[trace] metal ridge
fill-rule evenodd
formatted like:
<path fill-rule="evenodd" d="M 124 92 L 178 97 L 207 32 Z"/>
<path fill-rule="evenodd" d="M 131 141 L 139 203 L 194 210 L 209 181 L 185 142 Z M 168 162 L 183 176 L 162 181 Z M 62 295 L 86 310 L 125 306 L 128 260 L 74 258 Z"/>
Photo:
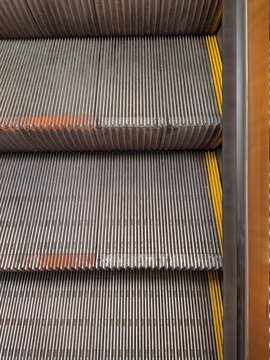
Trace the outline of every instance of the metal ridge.
<path fill-rule="evenodd" d="M 85 272 L 19 273 L 0 274 L 1 319 L 0 352 L 1 358 L 20 359 L 44 358 L 49 359 L 61 358 L 70 359 L 78 358 L 85 359 L 186 359 L 197 358 L 211 360 L 218 359 L 210 291 L 207 273 L 203 272 L 141 271 L 130 271 L 110 272 L 103 271 L 99 272 Z M 215 314 L 222 311 L 222 304 L 215 299 Z M 221 286 L 218 284 L 213 284 L 214 277 L 211 286 Z"/>
<path fill-rule="evenodd" d="M 130 0 L 121 1 L 113 0 L 65 0 L 0 0 L 0 38 L 57 37 L 111 36 L 144 35 L 190 35 L 213 34 L 217 29 L 221 19 L 222 0 L 152 0 L 148 1 Z"/>
<path fill-rule="evenodd" d="M 216 146 L 221 136 L 221 119 L 214 87 L 209 56 L 205 37 L 172 37 L 134 38 L 74 39 L 7 41 L 0 42 L 3 62 L 0 80 L 2 84 L 0 118 L 0 151 L 23 151 L 110 150 L 165 150 L 210 149 Z M 207 41 L 211 44 L 211 36 Z"/>
<path fill-rule="evenodd" d="M 218 171 L 212 173 L 210 183 L 207 162 L 215 161 L 214 155 L 207 160 L 204 152 L 151 152 L 141 153 L 132 152 L 128 153 L 66 153 L 0 154 L 0 270 L 44 270 L 72 268 L 85 269 L 158 268 L 199 269 L 217 269 L 222 267 L 222 259 L 219 235 L 210 191 L 211 183 L 220 183 Z M 215 201 L 221 201 L 219 196 Z"/>

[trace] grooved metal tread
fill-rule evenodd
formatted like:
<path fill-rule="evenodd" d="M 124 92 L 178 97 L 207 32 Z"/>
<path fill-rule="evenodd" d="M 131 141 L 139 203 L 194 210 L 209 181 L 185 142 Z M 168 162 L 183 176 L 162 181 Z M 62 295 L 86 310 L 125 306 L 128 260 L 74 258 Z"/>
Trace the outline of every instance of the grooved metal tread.
<path fill-rule="evenodd" d="M 212 52 L 218 51 L 213 37 L 153 37 L 151 38 L 114 38 L 0 41 L 0 46 L 2 69 L 0 73 L 1 92 L 0 107 L 0 151 L 51 151 L 84 150 L 96 151 L 105 150 L 164 150 L 211 149 L 218 145 L 221 137 L 221 119 L 207 46 L 212 47 Z"/>
<path fill-rule="evenodd" d="M 0 274 L 0 288 L 1 308 L 0 359 L 108 359 L 113 360 L 136 359 L 197 359 L 216 360 L 220 351 L 218 340 L 217 323 L 221 324 L 223 315 L 222 304 L 217 275 L 210 282 L 209 274 L 202 272 L 142 271 L 130 271 L 110 272 L 103 271 L 99 272 L 80 272 L 12 273 Z M 216 294 L 212 293 L 211 286 L 215 287 Z"/>
<path fill-rule="evenodd" d="M 123 1 L 113 0 L 0 0 L 0 38 L 55 37 L 89 36 L 156 35 L 181 34 L 214 34 L 221 20 L 222 0 L 127 0 Z"/>
<path fill-rule="evenodd" d="M 193 152 L 153 152 L 139 153 L 126 153 L 50 153 L 0 154 L 0 270 L 88 269 L 155 268 L 199 269 L 217 269 L 222 267 L 221 224 L 221 206 L 220 181 L 215 153 Z"/>

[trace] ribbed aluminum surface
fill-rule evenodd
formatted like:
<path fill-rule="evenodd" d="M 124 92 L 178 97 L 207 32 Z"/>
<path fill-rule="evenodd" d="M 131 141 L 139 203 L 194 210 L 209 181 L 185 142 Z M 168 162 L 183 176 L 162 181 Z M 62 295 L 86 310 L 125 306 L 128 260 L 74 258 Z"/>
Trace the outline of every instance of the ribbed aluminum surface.
<path fill-rule="evenodd" d="M 0 38 L 19 38 L 38 37 L 42 37 L 42 34 L 33 16 L 26 0 L 0 0 Z M 1 58 L 2 60 L 2 54 L 0 49 Z"/>
<path fill-rule="evenodd" d="M 0 125 L 0 151 L 87 150 L 151 150 L 208 149 L 216 145 L 221 133 L 221 121 L 214 88 L 205 37 L 159 37 L 157 38 L 125 38 L 4 41 L 0 42 L 2 69 L 0 74 L 1 92 Z"/>
<path fill-rule="evenodd" d="M 220 268 L 222 264 L 221 254 L 210 192 L 205 154 L 201 152 L 161 152 L 134 153 L 68 153 L 0 154 L 0 270 L 84 268 L 158 268 L 203 269 Z"/>
<path fill-rule="evenodd" d="M 221 18 L 222 0 L 127 0 L 123 1 L 113 0 L 0 0 L 0 38 L 50 37 L 94 36 L 129 35 L 134 35 L 201 34 L 213 34 L 216 30 Z M 26 27 L 29 22 L 30 26 Z"/>
<path fill-rule="evenodd" d="M 162 271 L 81 272 L 1 274 L 0 279 L 1 314 L 0 359 L 137 359 L 217 359 L 213 319 L 207 274 L 203 272 L 197 273 Z M 221 310 L 216 308 L 216 313 Z"/>

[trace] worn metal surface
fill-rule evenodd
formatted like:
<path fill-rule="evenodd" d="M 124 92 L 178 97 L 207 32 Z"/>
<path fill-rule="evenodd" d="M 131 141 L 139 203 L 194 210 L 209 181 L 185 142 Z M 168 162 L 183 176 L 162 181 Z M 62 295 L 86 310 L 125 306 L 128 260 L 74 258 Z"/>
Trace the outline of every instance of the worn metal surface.
<path fill-rule="evenodd" d="M 205 154 L 200 152 L 156 153 L 69 153 L 9 154 L 1 154 L 0 159 L 0 199 L 1 205 L 0 216 L 0 269 L 5 270 L 81 268 L 155 268 L 205 269 L 218 268 L 222 266 L 221 252 L 210 191 Z M 220 182 L 217 169 L 215 181 Z"/>
<path fill-rule="evenodd" d="M 43 358 L 50 359 L 60 358 L 69 359 L 185 359 L 218 359 L 217 354 L 208 278 L 206 272 L 135 271 L 103 272 L 78 272 L 26 273 L 0 274 L 1 315 L 0 356 L 4 359 L 39 359 Z M 223 310 L 217 301 L 215 310 L 215 314 Z"/>
<path fill-rule="evenodd" d="M 0 0 L 0 38 L 54 37 L 91 36 L 155 35 L 182 34 L 190 35 L 199 34 L 213 34 L 216 30 L 221 18 L 221 0 L 128 0 L 122 1 L 112 0 Z"/>
<path fill-rule="evenodd" d="M 205 37 L 161 37 L 157 38 L 127 38 L 85 39 L 19 41 L 2 41 L 0 45 L 3 70 L 0 74 L 1 89 L 0 128 L 0 151 L 85 150 L 108 150 L 207 149 L 217 144 L 221 131 L 221 117 L 219 113 L 206 44 Z"/>
<path fill-rule="evenodd" d="M 0 38 L 17 38 L 38 37 L 42 37 L 42 33 L 39 28 L 34 18 L 28 5 L 26 0 L 0 0 Z"/>
<path fill-rule="evenodd" d="M 228 0 L 228 7 L 224 6 L 223 13 L 223 56 L 224 84 L 223 99 L 224 103 L 223 112 L 223 119 L 227 122 L 223 128 L 223 189 L 224 193 L 223 208 L 224 258 L 224 351 L 225 359 L 242 360 L 247 359 L 247 343 L 246 330 L 248 325 L 246 316 L 247 306 L 246 272 L 248 267 L 247 260 L 247 246 L 246 242 L 247 232 L 247 224 L 246 213 L 247 209 L 246 198 L 246 166 L 247 162 L 246 155 L 246 94 L 246 31 L 245 27 L 246 17 L 246 11 L 245 0 L 237 3 L 233 0 Z"/>

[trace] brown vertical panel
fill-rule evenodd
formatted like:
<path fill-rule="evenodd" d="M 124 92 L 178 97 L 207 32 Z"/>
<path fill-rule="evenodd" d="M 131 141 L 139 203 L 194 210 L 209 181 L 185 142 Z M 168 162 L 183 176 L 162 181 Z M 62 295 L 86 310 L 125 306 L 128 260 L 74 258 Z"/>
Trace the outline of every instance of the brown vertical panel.
<path fill-rule="evenodd" d="M 268 172 L 269 156 L 268 147 L 269 139 L 268 98 L 268 46 L 269 42 L 268 37 L 269 15 L 268 7 L 269 5 L 268 0 L 249 0 L 248 5 L 248 118 L 248 205 L 249 271 L 249 306 L 248 310 L 249 314 L 249 359 L 269 359 L 269 347 L 268 336 L 269 332 L 268 319 L 268 245 L 268 223 L 269 219 L 268 208 Z"/>

